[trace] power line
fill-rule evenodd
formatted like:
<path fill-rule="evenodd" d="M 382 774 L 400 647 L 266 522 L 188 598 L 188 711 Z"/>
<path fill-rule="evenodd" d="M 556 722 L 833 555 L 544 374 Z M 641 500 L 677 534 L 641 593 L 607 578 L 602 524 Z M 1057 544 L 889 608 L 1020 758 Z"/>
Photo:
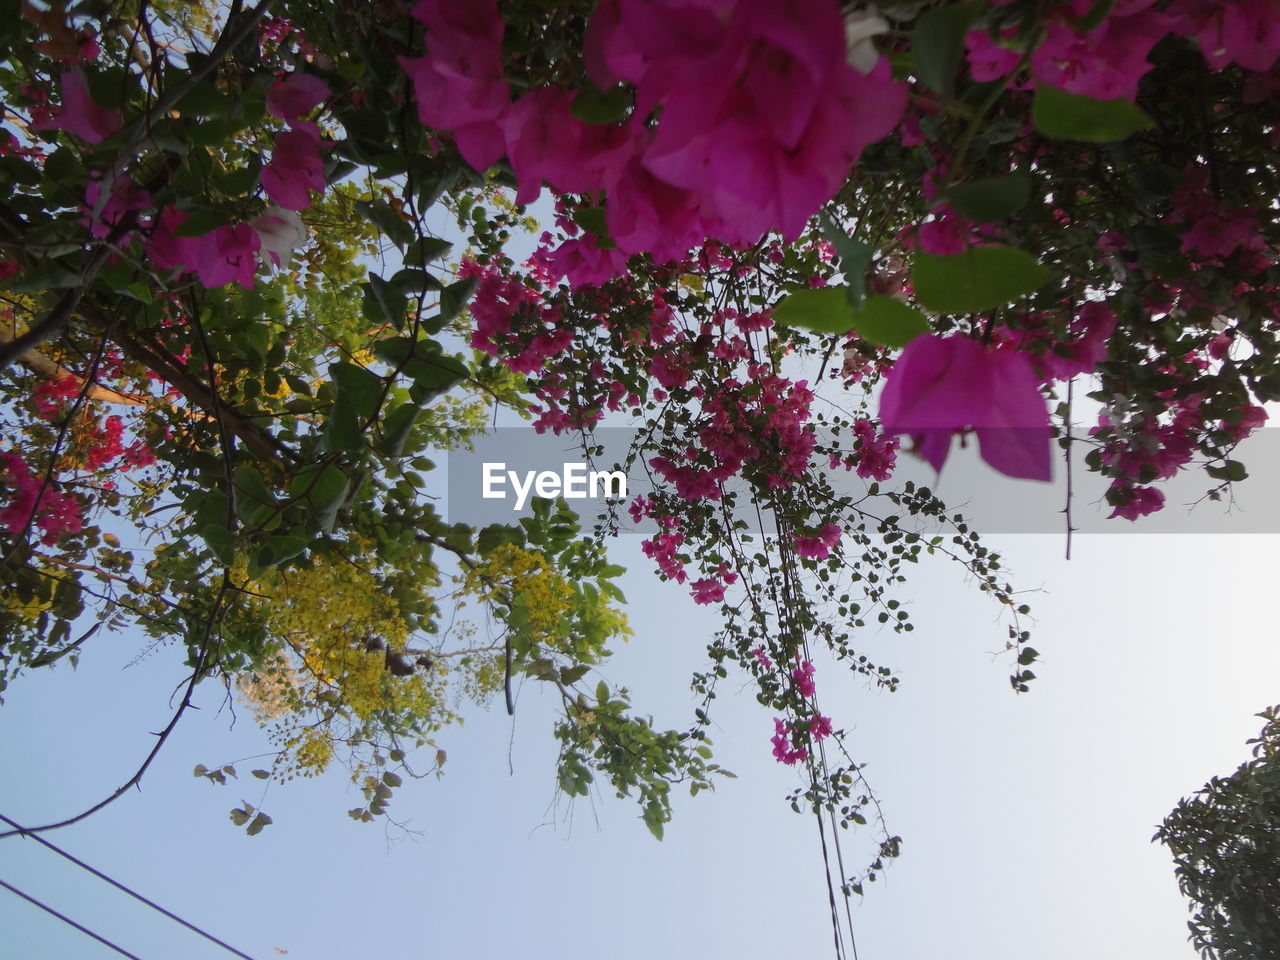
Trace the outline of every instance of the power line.
<path fill-rule="evenodd" d="M 92 931 L 35 898 L 4 881 L 0 879 L 1 886 L 36 906 L 125 957 L 137 960 L 141 959 L 98 934 Z"/>
<path fill-rule="evenodd" d="M 253 958 L 159 905 L 65 851 L 38 834 L 22 833 L 24 827 L 0 813 L 0 820 L 14 828 L 20 835 L 34 840 L 81 868 L 186 928 L 243 960 L 255 960 Z"/>

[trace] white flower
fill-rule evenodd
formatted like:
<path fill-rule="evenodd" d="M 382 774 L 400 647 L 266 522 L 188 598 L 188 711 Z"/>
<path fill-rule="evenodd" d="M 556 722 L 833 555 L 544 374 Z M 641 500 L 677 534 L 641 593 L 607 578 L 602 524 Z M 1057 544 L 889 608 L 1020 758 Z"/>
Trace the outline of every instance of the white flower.
<path fill-rule="evenodd" d="M 845 16 L 846 56 L 847 62 L 864 75 L 869 74 L 878 62 L 879 53 L 871 39 L 875 36 L 889 32 L 890 25 L 879 13 L 875 7 L 871 6 L 861 10 L 851 12 Z"/>
<path fill-rule="evenodd" d="M 305 244 L 308 236 L 307 228 L 297 212 L 270 206 L 250 223 L 260 237 L 261 245 L 258 255 L 264 266 L 287 266 L 296 250 Z"/>

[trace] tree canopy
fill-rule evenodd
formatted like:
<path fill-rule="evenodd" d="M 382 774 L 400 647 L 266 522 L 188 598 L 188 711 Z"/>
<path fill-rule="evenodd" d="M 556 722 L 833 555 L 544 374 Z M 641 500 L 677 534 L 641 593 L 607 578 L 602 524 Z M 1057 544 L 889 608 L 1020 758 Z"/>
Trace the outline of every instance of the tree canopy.
<path fill-rule="evenodd" d="M 1108 478 L 1114 522 L 1132 523 L 1162 507 L 1161 480 L 1198 468 L 1214 500 L 1248 475 L 1235 451 L 1280 396 L 1275 215 L 1280 4 L 1273 0 L 910 1 L 879 9 L 827 0 L 418 0 L 202 4 L 0 1 L 4 127 L 0 153 L 0 382 L 5 420 L 0 446 L 0 691 L 23 672 L 73 662 L 106 631 L 183 647 L 190 671 L 170 731 L 199 683 L 223 683 L 269 727 L 276 759 L 253 775 L 278 782 L 318 774 L 339 757 L 364 793 L 354 819 L 382 818 L 404 779 L 442 772 L 441 730 L 527 677 L 560 701 L 558 785 L 575 797 L 599 778 L 638 801 L 643 822 L 660 838 L 675 783 L 696 794 L 723 777 L 706 734 L 720 681 L 743 677 L 774 719 L 773 756 L 799 773 L 791 804 L 829 830 L 876 821 L 878 854 L 861 873 L 834 872 L 831 892 L 858 893 L 900 849 L 843 739 L 842 719 L 819 708 L 822 669 L 842 665 L 891 692 L 898 678 L 861 652 L 860 630 L 913 628 L 900 589 L 922 555 L 948 556 L 1002 610 L 1012 689 L 1029 691 L 1038 655 L 998 556 L 931 489 L 893 477 L 908 450 L 942 471 L 955 438 L 973 436 L 989 466 L 1011 477 L 1044 481 L 1082 448 L 1087 468 Z M 621 467 L 652 479 L 654 491 L 597 520 L 544 498 L 519 523 L 457 523 L 427 493 L 434 456 L 471 443 L 498 407 L 593 451 L 599 425 L 628 422 L 639 438 Z M 722 613 L 686 729 L 660 730 L 605 673 L 610 646 L 630 633 L 606 540 L 620 525 L 644 522 L 655 574 Z M 238 807 L 232 819 L 256 833 L 270 816 Z M 143 777 L 154 750 L 104 803 Z M 236 772 L 219 763 L 196 773 L 221 782 Z"/>
<path fill-rule="evenodd" d="M 1192 940 L 1202 956 L 1226 959 L 1280 956 L 1280 836 L 1280 782 L 1275 761 L 1280 754 L 1280 707 L 1272 707 L 1257 715 L 1266 721 L 1258 738 L 1251 740 L 1253 758 L 1227 777 L 1214 777 L 1192 797 L 1181 801 L 1155 835 L 1175 857 L 1179 885 L 1192 904 L 1195 917 L 1188 923 Z"/>

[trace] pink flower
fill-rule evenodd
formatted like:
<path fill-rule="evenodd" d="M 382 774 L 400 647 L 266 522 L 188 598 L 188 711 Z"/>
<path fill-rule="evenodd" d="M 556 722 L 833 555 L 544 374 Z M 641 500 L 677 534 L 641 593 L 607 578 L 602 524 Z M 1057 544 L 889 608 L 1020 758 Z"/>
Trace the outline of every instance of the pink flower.
<path fill-rule="evenodd" d="M 590 286 L 600 286 L 616 278 L 627 275 L 627 257 L 617 248 L 600 248 L 594 235 L 584 232 L 581 236 L 565 240 L 554 250 L 544 253 L 543 262 L 549 278 L 556 281 L 563 276 L 574 290 Z"/>
<path fill-rule="evenodd" d="M 1269 70 L 1280 56 L 1280 0 L 1235 0 L 1231 3 L 1220 0 L 1179 0 L 1169 11 L 1184 18 L 1180 33 L 1195 36 L 1207 61 L 1218 71 L 1233 61 L 1248 70 L 1263 72 Z"/>
<path fill-rule="evenodd" d="M 986 30 L 973 30 L 966 34 L 965 43 L 971 73 L 974 80 L 983 83 L 1002 78 L 1013 71 L 1022 56 L 1017 51 L 1003 46 L 991 39 Z M 1001 36 L 1011 38 L 1017 31 L 1016 27 L 1005 30 Z"/>
<path fill-rule="evenodd" d="M 1126 481 L 1116 480 L 1106 493 L 1106 499 L 1114 508 L 1108 519 L 1120 517 L 1133 521 L 1160 510 L 1164 506 L 1165 497 L 1161 491 L 1152 487 L 1136 486 Z"/>
<path fill-rule="evenodd" d="M 320 154 L 322 143 L 319 128 L 311 123 L 298 123 L 292 129 L 278 133 L 271 160 L 263 170 L 261 176 L 263 188 L 278 205 L 287 210 L 302 210 L 311 206 L 310 189 L 321 191 L 325 190 L 324 162 Z"/>
<path fill-rule="evenodd" d="M 990 348 L 965 335 L 922 335 L 909 342 L 888 374 L 880 400 L 880 420 L 886 434 L 909 434 L 916 439 L 918 452 L 940 472 L 948 454 L 953 434 L 971 428 L 977 433 L 982 458 L 997 471 L 1013 477 L 1048 481 L 1050 474 L 1050 435 L 1047 409 L 1028 356 L 1009 348 Z"/>
<path fill-rule="evenodd" d="M 629 139 L 623 128 L 615 125 L 586 124 L 573 115 L 570 108 L 575 95 L 572 91 L 554 87 L 539 87 L 523 95 L 511 105 L 503 120 L 506 151 L 519 183 L 516 203 L 531 204 L 540 193 L 541 182 L 545 181 L 560 193 L 590 193 L 604 188 L 604 170 L 615 168 L 625 161 Z"/>
<path fill-rule="evenodd" d="M 1260 406 L 1246 403 L 1240 409 L 1239 420 L 1233 423 L 1228 420 L 1223 422 L 1223 428 L 1236 440 L 1243 440 L 1265 424 L 1269 417 L 1264 408 Z"/>
<path fill-rule="evenodd" d="M 767 655 L 762 647 L 757 646 L 749 651 L 756 659 L 761 668 L 766 671 L 772 671 L 774 667 L 772 660 Z"/>
<path fill-rule="evenodd" d="M 714 578 L 704 578 L 692 582 L 690 586 L 694 602 L 700 604 L 709 604 L 723 601 L 726 589 L 725 584 Z"/>
<path fill-rule="evenodd" d="M 3 453 L 0 457 L 6 476 L 6 484 L 11 488 L 9 504 L 0 509 L 0 523 L 14 536 L 20 535 L 31 523 L 43 531 L 41 543 L 51 546 L 65 535 L 78 532 L 83 529 L 82 504 L 76 497 L 61 492 L 32 474 L 26 462 L 16 453 Z"/>
<path fill-rule="evenodd" d="M 173 233 L 188 219 L 188 215 L 172 207 L 164 207 L 160 214 L 158 222 L 147 244 L 147 255 L 155 266 L 162 270 L 178 269 L 184 271 L 192 270 L 199 260 L 202 238 L 177 236 Z"/>
<path fill-rule="evenodd" d="M 808 757 L 808 751 L 804 746 L 792 749 L 790 734 L 782 719 L 775 718 L 775 735 L 770 739 L 773 746 L 773 755 L 779 762 L 789 765 L 794 765 L 798 762 L 804 762 Z"/>
<path fill-rule="evenodd" d="M 124 174 L 120 174 L 113 181 L 111 192 L 97 218 L 90 223 L 86 221 L 92 235 L 99 238 L 106 238 L 123 221 L 127 214 L 148 208 L 151 204 L 150 193 Z M 91 179 L 85 190 L 85 202 L 91 213 L 101 198 L 102 185 L 100 179 Z"/>
<path fill-rule="evenodd" d="M 286 121 L 294 121 L 307 114 L 330 95 L 330 90 L 327 84 L 319 78 L 310 74 L 295 72 L 285 79 L 274 83 L 267 95 L 267 107 L 270 113 Z"/>
<path fill-rule="evenodd" d="M 636 118 L 641 121 L 661 106 L 660 118 L 650 140 L 642 145 L 643 166 L 653 176 L 686 195 L 672 194 L 662 201 L 681 215 L 666 235 L 688 240 L 700 220 L 704 233 L 732 242 L 753 243 L 772 228 L 794 239 L 817 209 L 834 194 L 865 146 L 889 134 L 905 108 L 906 86 L 893 80 L 885 57 L 866 74 L 847 63 L 843 17 L 835 0 L 736 0 L 716 4 L 693 0 L 610 0 L 599 5 L 588 30 L 584 54 L 590 74 L 605 87 L 620 79 L 634 83 L 637 93 Z M 613 220 L 614 189 L 609 188 L 611 235 L 628 253 L 645 247 L 624 239 Z"/>
<path fill-rule="evenodd" d="M 59 129 L 73 133 L 89 144 L 97 144 L 111 136 L 121 128 L 123 121 L 121 111 L 99 106 L 91 100 L 83 73 L 77 69 L 63 73 L 61 79 L 62 105 L 51 119 L 36 122 L 31 125 L 37 129 Z"/>
<path fill-rule="evenodd" d="M 857 475 L 865 479 L 873 479 L 880 482 L 888 480 L 896 465 L 896 455 L 900 442 L 898 438 L 878 434 L 874 425 L 869 419 L 862 419 L 853 423 L 853 432 L 858 444 L 857 455 Z"/>
<path fill-rule="evenodd" d="M 425 125 L 452 131 L 463 157 L 477 170 L 485 170 L 503 155 L 506 144 L 501 123 L 509 107 L 509 86 L 502 78 L 502 40 L 505 28 L 494 0 L 422 0 L 414 7 L 413 16 L 427 24 L 427 55 L 418 59 L 398 58 L 414 85 L 420 119 Z"/>
<path fill-rule="evenodd" d="M 811 662 L 805 660 L 796 668 L 792 670 L 790 675 L 799 694 L 804 697 L 813 697 L 816 691 L 813 676 L 815 669 Z"/>
<path fill-rule="evenodd" d="M 1177 21 L 1161 13 L 1145 10 L 1129 16 L 1111 15 L 1088 34 L 1081 34 L 1061 20 L 1050 23 L 1046 38 L 1032 55 L 1031 64 L 1036 79 L 1043 83 L 1077 94 L 1103 100 L 1116 98 L 1135 99 L 1139 81 L 1153 66 L 1146 58 L 1155 44 Z"/>
<path fill-rule="evenodd" d="M 810 732 L 815 740 L 821 740 L 831 735 L 833 731 L 832 721 L 828 718 L 819 714 L 810 721 Z"/>
<path fill-rule="evenodd" d="M 224 225 L 201 238 L 196 263 L 193 265 L 203 286 L 212 289 L 234 281 L 246 289 L 252 288 L 257 265 L 256 254 L 261 244 L 257 231 L 247 223 Z"/>

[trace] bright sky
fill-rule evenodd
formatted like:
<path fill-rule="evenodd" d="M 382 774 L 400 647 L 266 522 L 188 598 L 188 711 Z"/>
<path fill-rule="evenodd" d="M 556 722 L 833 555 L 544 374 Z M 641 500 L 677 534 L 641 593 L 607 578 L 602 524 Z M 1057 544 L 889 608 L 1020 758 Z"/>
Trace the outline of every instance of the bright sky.
<path fill-rule="evenodd" d="M 1169 857 L 1149 837 L 1178 799 L 1247 758 L 1245 742 L 1262 724 L 1251 715 L 1274 701 L 1280 654 L 1273 639 L 1274 539 L 1266 536 L 1136 535 L 1119 526 L 1113 534 L 1078 536 L 1066 563 L 1061 535 L 1010 535 L 992 540 L 1032 604 L 1041 663 L 1030 695 L 1011 694 L 998 611 L 941 561 L 924 565 L 908 588 L 916 632 L 866 634 L 867 652 L 896 667 L 904 681 L 897 694 L 874 693 L 828 666 L 818 674 L 822 709 L 848 729 L 904 853 L 853 912 L 860 960 L 947 956 L 948 960 L 1194 958 Z M 191 769 L 264 752 L 264 738 L 243 709 L 233 730 L 214 690 L 207 690 L 136 792 L 84 823 L 49 835 L 52 841 L 256 958 L 327 960 L 354 956 L 591 958 L 831 956 L 831 935 L 815 825 L 782 802 L 797 775 L 770 758 L 771 720 L 747 689 L 726 684 L 717 703 L 716 758 L 740 776 L 709 795 L 682 799 L 662 844 L 651 839 L 633 804 L 602 793 L 590 803 L 555 804 L 551 699 L 530 682 L 521 693 L 513 722 L 498 704 L 440 740 L 449 753 L 446 777 L 400 790 L 392 811 L 425 832 L 421 839 L 388 844 L 381 826 L 353 824 L 344 813 L 360 801 L 339 774 L 270 791 L 248 776 L 223 789 L 191 776 Z M 37 671 L 12 687 L 0 717 L 0 813 L 30 823 L 74 813 L 123 783 L 169 714 L 168 695 L 184 676 L 177 649 L 162 649 L 134 665 L 140 641 L 125 636 L 90 646 L 79 670 Z M 687 675 L 699 665 L 716 616 L 651 577 L 635 536 L 615 546 L 637 636 L 606 670 L 665 726 L 683 725 L 692 708 Z M 28 841 L 0 842 L 0 876 L 146 959 L 229 956 Z M 109 957 L 113 953 L 0 889 L 0 927 L 7 950 L 28 960 Z M 230 825 L 226 811 L 244 801 L 265 807 L 276 822 L 255 839 Z"/>

